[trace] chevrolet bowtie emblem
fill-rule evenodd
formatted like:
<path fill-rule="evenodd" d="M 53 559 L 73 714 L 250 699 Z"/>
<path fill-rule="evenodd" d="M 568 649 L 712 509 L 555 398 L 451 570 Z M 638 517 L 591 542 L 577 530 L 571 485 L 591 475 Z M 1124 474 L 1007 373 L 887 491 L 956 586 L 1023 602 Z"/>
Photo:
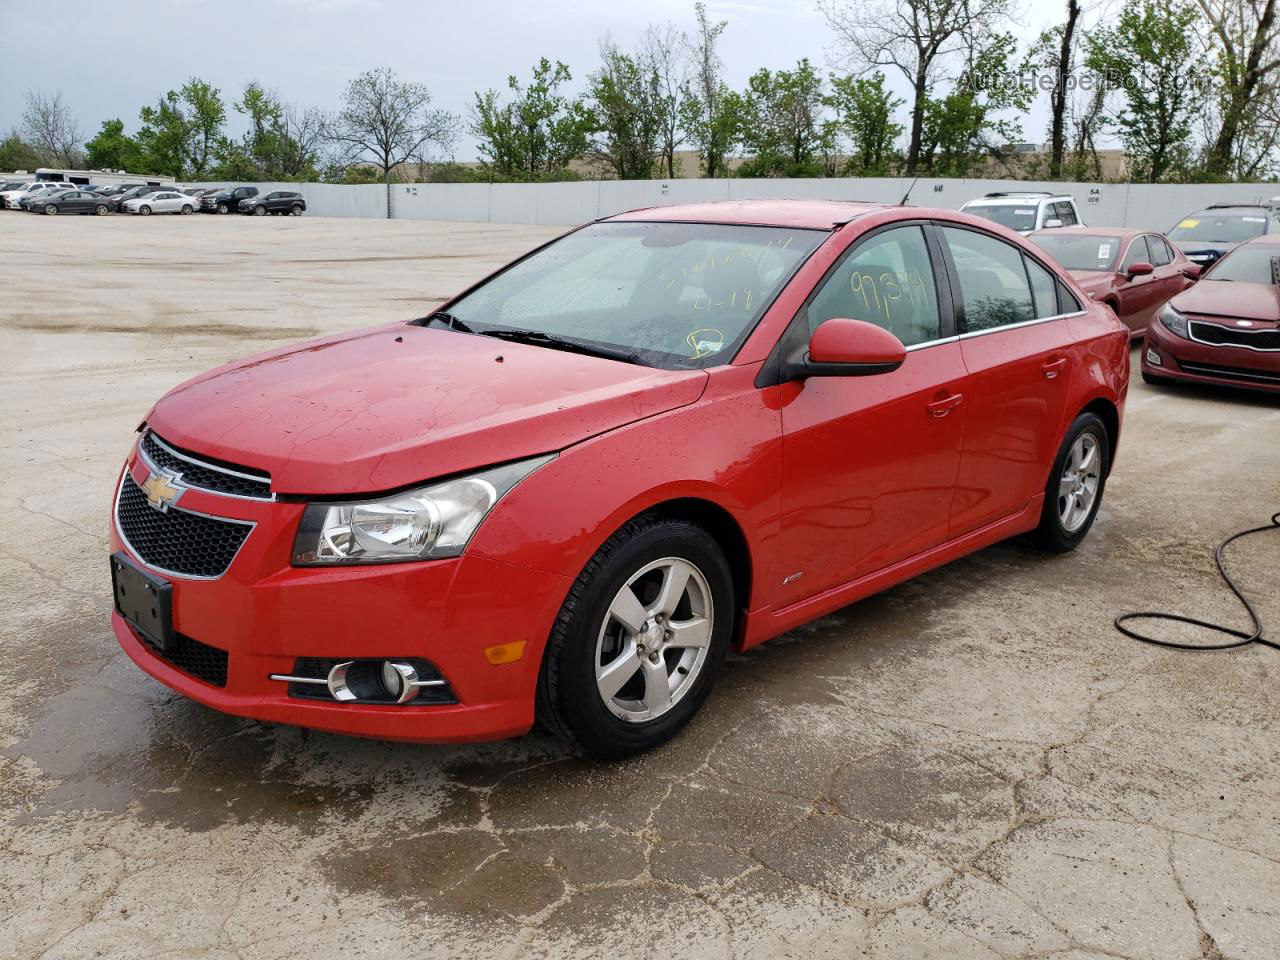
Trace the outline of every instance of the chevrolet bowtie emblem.
<path fill-rule="evenodd" d="M 167 512 L 169 506 L 176 501 L 185 488 L 175 485 L 176 476 L 155 473 L 151 473 L 141 487 L 146 494 L 149 506 L 161 512 Z"/>

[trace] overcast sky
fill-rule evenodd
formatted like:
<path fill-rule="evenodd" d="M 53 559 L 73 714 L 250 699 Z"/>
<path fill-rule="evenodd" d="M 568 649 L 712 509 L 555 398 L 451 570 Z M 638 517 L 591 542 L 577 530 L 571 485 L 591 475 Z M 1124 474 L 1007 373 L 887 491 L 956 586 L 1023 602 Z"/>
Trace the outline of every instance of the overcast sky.
<path fill-rule="evenodd" d="M 0 133 L 20 124 L 26 90 L 62 91 L 87 140 L 105 119 L 120 117 L 130 131 L 137 129 L 139 108 L 194 75 L 219 86 L 228 105 L 230 131 L 240 133 L 243 124 L 230 107 L 247 81 L 257 80 L 288 101 L 331 108 L 339 104 L 346 80 L 365 69 L 384 65 L 431 88 L 437 106 L 466 116 L 476 90 L 504 87 L 507 74 L 525 77 L 540 55 L 568 63 L 577 87 L 598 62 L 598 39 L 608 32 L 624 49 L 636 45 L 649 22 L 671 20 L 681 31 L 693 29 L 693 0 L 649 0 L 639 3 L 534 0 L 514 3 L 495 0 L 159 0 L 115 0 L 105 5 L 87 0 L 62 0 L 57 5 L 56 45 L 31 42 L 35 33 L 52 36 L 36 23 L 40 9 L 18 0 L 0 0 L 10 34 L 0 55 Z M 708 0 L 712 18 L 729 21 L 720 46 L 729 85 L 740 89 L 758 67 L 786 68 L 805 55 L 825 69 L 833 52 L 831 33 L 813 0 Z M 1023 43 L 1060 19 L 1064 0 L 1022 0 L 1015 29 Z M 1043 93 L 1023 123 L 1025 139 L 1044 142 L 1047 109 Z M 456 147 L 457 160 L 475 159 L 474 141 L 467 136 Z"/>

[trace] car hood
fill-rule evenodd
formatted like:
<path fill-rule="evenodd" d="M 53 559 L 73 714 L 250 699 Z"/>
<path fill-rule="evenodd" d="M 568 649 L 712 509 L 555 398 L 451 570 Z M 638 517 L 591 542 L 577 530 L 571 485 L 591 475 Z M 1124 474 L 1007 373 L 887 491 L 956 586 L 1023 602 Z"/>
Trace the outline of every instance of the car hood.
<path fill-rule="evenodd" d="M 1217 316 L 1271 322 L 1280 320 L 1280 288 L 1270 284 L 1223 281 L 1216 281 L 1210 278 L 1201 280 L 1174 298 L 1172 302 L 1174 307 L 1181 312 L 1208 316 Z"/>
<path fill-rule="evenodd" d="M 605 359 L 444 330 L 394 324 L 292 346 L 224 366 L 174 388 L 157 403 L 146 422 L 170 443 L 213 458 L 270 472 L 276 493 L 325 496 L 383 492 L 483 466 L 559 450 L 600 433 L 695 402 L 709 379 L 704 371 L 664 371 Z"/>
<path fill-rule="evenodd" d="M 1095 298 L 1113 289 L 1115 276 L 1112 272 L 1081 270 L 1068 270 L 1069 274 L 1088 295 Z"/>

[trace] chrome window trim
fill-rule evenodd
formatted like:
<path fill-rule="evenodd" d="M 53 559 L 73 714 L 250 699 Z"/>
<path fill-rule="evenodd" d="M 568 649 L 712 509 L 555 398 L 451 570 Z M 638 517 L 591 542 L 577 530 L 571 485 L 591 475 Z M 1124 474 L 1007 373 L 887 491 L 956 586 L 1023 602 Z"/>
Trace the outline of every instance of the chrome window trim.
<path fill-rule="evenodd" d="M 1259 333 L 1280 333 L 1280 328 L 1273 328 L 1265 330 L 1251 331 L 1244 328 L 1232 328 L 1211 321 L 1195 319 L 1188 316 L 1188 329 L 1189 339 L 1197 343 L 1214 348 L 1238 348 L 1260 353 L 1274 354 L 1280 352 L 1280 348 L 1263 348 L 1237 343 L 1213 343 L 1196 337 L 1194 331 L 1194 325 L 1198 323 L 1218 327 L 1225 330 L 1237 331 L 1249 336 Z"/>
<path fill-rule="evenodd" d="M 1003 331 L 1017 329 L 1064 319 L 1087 315 L 1087 311 L 1081 310 L 1068 313 L 1058 314 L 1049 317 L 1033 319 L 1012 324 L 1007 324 L 987 329 L 962 333 L 950 337 L 927 341 L 905 347 L 908 353 L 919 349 L 1001 332 Z"/>
<path fill-rule="evenodd" d="M 167 510 L 181 512 L 218 521 L 239 524 L 250 528 L 244 539 L 228 562 L 222 573 L 215 576 L 204 576 L 181 573 L 164 568 L 146 561 L 128 539 L 120 525 L 118 516 L 120 499 L 125 481 L 133 482 L 138 486 L 131 476 L 131 472 L 126 465 L 118 485 L 112 512 L 112 525 L 121 542 L 141 565 L 171 577 L 188 580 L 209 581 L 221 579 L 230 569 L 249 540 L 257 523 L 253 521 L 218 516 L 171 505 Z"/>
<path fill-rule="evenodd" d="M 138 453 L 146 465 L 154 472 L 169 475 L 170 471 L 154 463 L 146 453 L 143 441 L 148 437 L 172 456 L 198 467 L 241 479 L 266 484 L 269 492 L 266 496 L 248 496 L 224 492 L 188 482 L 184 486 L 213 495 L 256 502 L 274 502 L 277 498 L 275 492 L 270 489 L 271 482 L 270 478 L 245 473 L 213 464 L 179 452 L 164 442 L 153 430 L 149 429 L 139 437 L 137 444 Z"/>

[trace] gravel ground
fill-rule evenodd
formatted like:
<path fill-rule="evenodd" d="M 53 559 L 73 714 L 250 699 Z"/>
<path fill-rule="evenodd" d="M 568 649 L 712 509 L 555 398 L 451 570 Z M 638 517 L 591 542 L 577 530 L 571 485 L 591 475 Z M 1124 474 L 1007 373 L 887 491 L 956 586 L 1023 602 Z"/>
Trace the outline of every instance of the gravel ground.
<path fill-rule="evenodd" d="M 176 696 L 135 669 L 110 635 L 106 535 L 113 482 L 138 420 L 166 388 L 215 364 L 291 340 L 413 315 L 556 230 L 406 221 L 191 217 L 44 218 L 1 213 L 0 568 L 0 957 L 242 958 L 325 957 L 799 957 L 1275 960 L 1280 945 L 1280 653 L 1262 648 L 1203 656 L 1155 650 L 1118 637 L 1110 621 L 1122 609 L 1157 606 L 1243 621 L 1213 572 L 1212 546 L 1280 509 L 1280 399 L 1134 384 L 1115 471 L 1095 531 L 1075 554 L 1047 558 L 1015 543 L 999 545 L 734 658 L 690 730 L 666 748 L 618 766 L 587 765 L 541 734 L 485 746 L 443 748 L 353 740 L 225 717 Z M 1233 547 L 1232 564 L 1280 635 L 1280 535 L 1267 534 Z"/>

